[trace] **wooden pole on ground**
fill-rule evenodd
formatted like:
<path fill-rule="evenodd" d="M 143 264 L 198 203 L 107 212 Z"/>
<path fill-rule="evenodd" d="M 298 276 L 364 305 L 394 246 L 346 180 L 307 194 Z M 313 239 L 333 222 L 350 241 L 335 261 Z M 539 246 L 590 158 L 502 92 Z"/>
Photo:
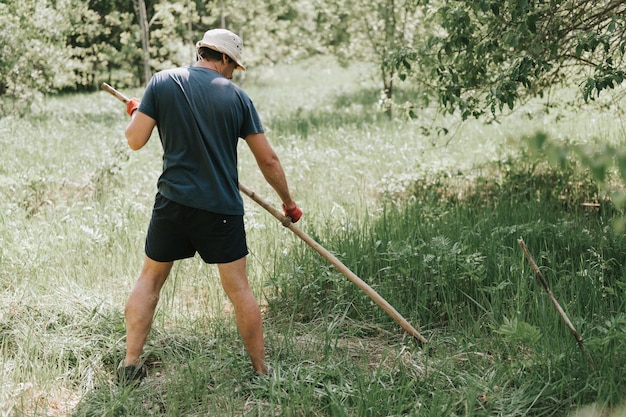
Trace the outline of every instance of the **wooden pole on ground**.
<path fill-rule="evenodd" d="M 548 285 L 547 281 L 542 274 L 540 270 L 526 246 L 522 238 L 519 238 L 517 241 L 522 250 L 539 280 L 546 291 L 550 300 L 561 317 L 578 344 L 579 347 L 586 356 L 589 362 L 591 369 L 595 370 L 593 359 L 587 350 L 583 342 L 582 338 L 576 330 L 566 314 L 554 296 Z"/>

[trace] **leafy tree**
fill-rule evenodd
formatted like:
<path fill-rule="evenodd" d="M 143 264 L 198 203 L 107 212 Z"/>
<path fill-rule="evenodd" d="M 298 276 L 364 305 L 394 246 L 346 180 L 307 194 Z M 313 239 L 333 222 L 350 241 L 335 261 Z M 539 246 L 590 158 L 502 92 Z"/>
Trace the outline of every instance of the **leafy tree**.
<path fill-rule="evenodd" d="M 207 29 L 221 27 L 229 29 L 244 37 L 245 53 L 245 61 L 249 64 L 270 64 L 286 58 L 302 56 L 303 45 L 308 37 L 301 35 L 304 26 L 300 23 L 310 19 L 311 12 L 306 12 L 306 1 L 299 4 L 284 0 L 246 0 L 223 0 L 208 2 L 198 2 L 191 0 L 177 2 L 158 1 L 147 7 L 147 15 L 150 43 L 150 61 L 153 69 L 158 70 L 180 65 L 192 64 L 195 60 L 195 44 Z"/>
<path fill-rule="evenodd" d="M 140 3 L 135 7 L 136 22 L 146 21 L 141 26 L 141 37 L 135 38 L 133 46 L 137 48 L 141 47 L 143 55 L 143 76 L 138 78 L 137 84 L 145 84 L 150 76 L 151 72 L 182 65 L 192 64 L 195 60 L 195 42 L 201 38 L 203 32 L 207 29 L 201 22 L 208 20 L 213 21 L 217 20 L 216 16 L 207 16 L 207 8 L 202 4 L 191 0 L 177 2 L 157 1 L 150 5 L 146 3 L 146 15 L 142 16 Z M 141 44 L 137 43 L 141 39 Z"/>
<path fill-rule="evenodd" d="M 174 3 L 162 1 L 154 4 L 153 13 L 149 13 L 150 45 L 150 55 L 152 67 L 155 71 L 181 65 L 189 65 L 195 62 L 195 44 L 208 28 L 217 27 L 215 22 L 219 21 L 219 14 L 214 12 L 211 8 L 211 3 L 204 4 L 190 0 Z"/>
<path fill-rule="evenodd" d="M 19 113 L 26 112 L 32 103 L 45 93 L 57 91 L 74 83 L 73 75 L 65 70 L 71 54 L 66 48 L 65 39 L 72 29 L 66 17 L 75 7 L 77 2 L 73 0 L 61 0 L 51 3 L 34 0 L 9 0 L 0 3 L 0 95 L 9 99 L 3 101 L 5 108 L 0 108 L 0 113 L 13 110 Z"/>
<path fill-rule="evenodd" d="M 394 80 L 406 78 L 406 70 L 410 68 L 409 60 L 417 59 L 413 48 L 417 39 L 425 36 L 426 29 L 423 19 L 423 9 L 416 0 L 343 0 L 332 2 L 318 0 L 316 4 L 318 12 L 316 19 L 317 30 L 321 35 L 321 44 L 334 54 L 344 65 L 353 60 L 364 60 L 374 62 L 378 67 L 384 93 L 383 104 L 388 114 L 391 115 L 391 105 L 394 89 Z"/>
<path fill-rule="evenodd" d="M 316 43 L 315 29 L 312 24 L 316 12 L 314 6 L 310 1 L 304 0 L 291 1 L 285 0 L 221 0 L 207 5 L 207 15 L 212 17 L 212 21 L 206 18 L 203 22 L 206 26 L 202 28 L 200 33 L 208 28 L 222 26 L 237 33 L 244 39 L 244 58 L 246 63 L 252 65 L 271 65 L 277 62 L 282 62 L 307 57 L 316 49 L 311 46 Z"/>
<path fill-rule="evenodd" d="M 297 5 L 285 0 L 262 1 L 258 0 L 216 0 L 207 2 L 202 0 L 185 0 L 174 2 L 162 0 L 135 0 L 131 2 L 123 0 L 8 0 L 0 3 L 0 96 L 9 97 L 0 104 L 0 114 L 10 110 L 9 105 L 24 112 L 37 97 L 60 90 L 96 90 L 103 80 L 122 87 L 145 85 L 153 70 L 194 63 L 195 57 L 195 43 L 208 28 L 226 27 L 241 34 L 246 40 L 246 63 L 277 61 L 287 56 L 303 56 L 299 52 L 308 37 L 299 35 L 300 26 L 293 23 L 311 19 L 312 12 L 309 4 L 307 19 L 302 19 L 304 14 Z"/>
<path fill-rule="evenodd" d="M 74 87 L 77 90 L 97 90 L 101 81 L 105 80 L 110 83 L 120 86 L 126 86 L 133 85 L 133 74 L 137 73 L 142 59 L 141 50 L 135 47 L 135 42 L 140 42 L 141 36 L 134 18 L 132 4 L 125 4 L 127 7 L 111 2 L 88 2 L 82 1 L 80 13 L 73 14 L 70 18 L 74 29 L 71 35 L 66 41 L 72 52 L 72 64 L 69 68 L 76 74 L 76 83 Z"/>
<path fill-rule="evenodd" d="M 271 64 L 296 57 L 301 50 L 302 42 L 306 37 L 302 37 L 303 23 L 310 20 L 305 2 L 273 1 L 267 2 L 254 0 L 249 8 L 245 10 L 238 20 L 239 31 L 246 40 L 246 59 L 253 63 L 260 64 Z"/>
<path fill-rule="evenodd" d="M 598 2 L 583 0 L 483 0 L 476 1 L 441 0 L 428 9 L 427 18 L 436 28 L 421 47 L 418 54 L 408 55 L 408 60 L 398 60 L 396 67 L 406 64 L 414 75 L 419 74 L 442 107 L 450 112 L 459 111 L 464 118 L 478 117 L 489 111 L 493 116 L 505 108 L 512 109 L 520 99 L 544 94 L 550 87 L 564 83 L 579 83 L 584 100 L 592 100 L 604 90 L 613 88 L 622 83 L 626 75 L 623 68 L 626 45 L 626 3 L 622 0 L 610 0 Z"/>
<path fill-rule="evenodd" d="M 96 89 L 101 81 L 128 77 L 123 74 L 133 69 L 141 57 L 135 47 L 127 48 L 133 36 L 132 8 L 125 1 L 73 0 L 40 1 L 36 0 L 9 0 L 0 3 L 0 40 L 2 55 L 0 61 L 0 94 L 3 98 L 0 113 L 12 112 L 24 113 L 45 94 L 66 90 Z M 121 82 L 123 86 L 129 83 Z"/>

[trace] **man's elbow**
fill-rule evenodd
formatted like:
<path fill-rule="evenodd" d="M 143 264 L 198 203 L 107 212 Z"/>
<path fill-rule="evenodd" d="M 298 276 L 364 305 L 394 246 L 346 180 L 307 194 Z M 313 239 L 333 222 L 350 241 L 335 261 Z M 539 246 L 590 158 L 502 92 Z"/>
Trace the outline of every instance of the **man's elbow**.
<path fill-rule="evenodd" d="M 260 167 L 264 167 L 270 169 L 277 167 L 275 166 L 280 166 L 280 161 L 277 154 L 271 150 L 270 152 L 266 152 L 259 155 L 255 155 L 257 162 Z"/>
<path fill-rule="evenodd" d="M 134 135 L 127 129 L 125 132 L 125 134 L 129 147 L 134 151 L 141 149 L 145 144 L 145 141 L 138 138 Z"/>
<path fill-rule="evenodd" d="M 140 144 L 139 144 L 129 141 L 128 140 L 128 144 L 131 150 L 136 151 L 142 148 L 144 146 Z"/>

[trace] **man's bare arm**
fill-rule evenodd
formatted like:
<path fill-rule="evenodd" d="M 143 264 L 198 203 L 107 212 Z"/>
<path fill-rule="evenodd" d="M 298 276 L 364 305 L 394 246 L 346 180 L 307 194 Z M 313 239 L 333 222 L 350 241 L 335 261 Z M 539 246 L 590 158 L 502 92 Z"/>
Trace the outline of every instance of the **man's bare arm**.
<path fill-rule="evenodd" d="M 148 141 L 156 124 L 155 120 L 145 114 L 138 111 L 135 111 L 132 116 L 130 121 L 125 130 L 125 134 L 129 147 L 134 150 L 141 149 Z"/>
<path fill-rule="evenodd" d="M 283 168 L 277 155 L 269 143 L 266 137 L 263 133 L 258 133 L 247 136 L 246 141 L 254 156 L 259 167 L 267 182 L 272 186 L 279 196 L 286 208 L 291 208 L 297 205 L 291 197 L 286 177 Z"/>

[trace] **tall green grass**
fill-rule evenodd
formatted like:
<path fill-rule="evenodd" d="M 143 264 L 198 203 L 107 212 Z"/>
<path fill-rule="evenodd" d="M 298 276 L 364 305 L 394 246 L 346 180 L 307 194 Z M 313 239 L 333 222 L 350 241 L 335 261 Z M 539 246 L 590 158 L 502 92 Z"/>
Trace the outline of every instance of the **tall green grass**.
<path fill-rule="evenodd" d="M 597 186 L 575 164 L 557 170 L 523 156 L 491 167 L 492 176 L 469 180 L 442 175 L 418 181 L 403 204 L 386 203 L 382 216 L 317 237 L 359 275 L 366 278 L 377 291 L 411 321 L 419 325 L 435 347 L 430 352 L 437 361 L 451 354 L 490 358 L 478 361 L 472 379 L 483 387 L 473 387 L 459 367 L 452 372 L 478 394 L 499 398 L 502 403 L 481 406 L 488 415 L 552 415 L 565 412 L 571 406 L 596 400 L 613 405 L 623 401 L 626 390 L 623 380 L 626 352 L 619 345 L 626 341 L 626 312 L 624 265 L 626 261 L 626 238 L 611 229 L 611 220 L 620 215 L 607 200 L 602 200 Z M 301 249 L 296 262 L 286 261 L 283 269 L 292 273 L 276 276 L 270 310 L 278 317 L 290 310 L 298 321 L 315 322 L 323 317 L 346 316 L 360 323 L 376 322 L 388 332 L 398 326 L 340 274 L 327 267 L 310 251 Z M 579 349 L 533 272 L 516 242 L 521 237 L 535 254 L 552 290 L 589 345 L 593 366 Z M 343 329 L 347 336 L 371 337 L 380 335 L 380 328 L 368 326 Z M 513 390 L 492 392 L 513 378 L 517 379 Z M 426 410 L 435 411 L 440 399 L 422 402 Z M 457 409 L 449 415 L 472 415 L 468 410 Z M 482 376 L 497 378 L 487 385 Z M 440 340 L 452 338 L 448 346 Z"/>
<path fill-rule="evenodd" d="M 582 404 L 615 405 L 623 398 L 624 286 L 623 237 L 611 233 L 610 220 L 615 212 L 580 170 L 554 170 L 523 158 L 523 137 L 541 129 L 552 138 L 589 143 L 624 143 L 623 129 L 615 120 L 615 108 L 600 108 L 584 113 L 530 104 L 502 123 L 465 122 L 424 109 L 416 120 L 387 119 L 376 112 L 378 96 L 374 69 L 365 64 L 343 69 L 325 58 L 296 65 L 249 71 L 244 83 L 261 112 L 268 134 L 283 163 L 295 197 L 306 213 L 298 225 L 330 250 L 389 301 L 430 340 L 426 346 L 418 346 L 372 302 L 260 207 L 246 200 L 246 221 L 250 248 L 249 271 L 254 290 L 264 304 L 268 358 L 274 373 L 268 379 L 253 376 L 215 270 L 195 258 L 177 263 L 163 293 L 144 355 L 151 369 L 148 379 L 134 391 L 117 387 L 113 373 L 124 352 L 123 305 L 142 263 L 144 237 L 162 161 L 157 135 L 141 152 L 128 151 L 122 134 L 127 118 L 120 104 L 104 92 L 48 98 L 42 111 L 25 119 L 0 119 L 0 415 L 27 416 L 259 415 L 318 416 L 418 415 L 423 416 L 566 415 Z M 551 306 L 515 242 L 522 236 L 541 266 L 556 295 L 585 340 L 596 366 L 593 371 Z M 240 151 L 241 181 L 278 207 L 279 202 L 257 169 L 243 142 Z M 600 208 L 582 209 L 580 202 L 600 201 Z M 141 90 L 124 92 L 140 97 Z M 449 135 L 435 135 L 445 127 Z"/>

